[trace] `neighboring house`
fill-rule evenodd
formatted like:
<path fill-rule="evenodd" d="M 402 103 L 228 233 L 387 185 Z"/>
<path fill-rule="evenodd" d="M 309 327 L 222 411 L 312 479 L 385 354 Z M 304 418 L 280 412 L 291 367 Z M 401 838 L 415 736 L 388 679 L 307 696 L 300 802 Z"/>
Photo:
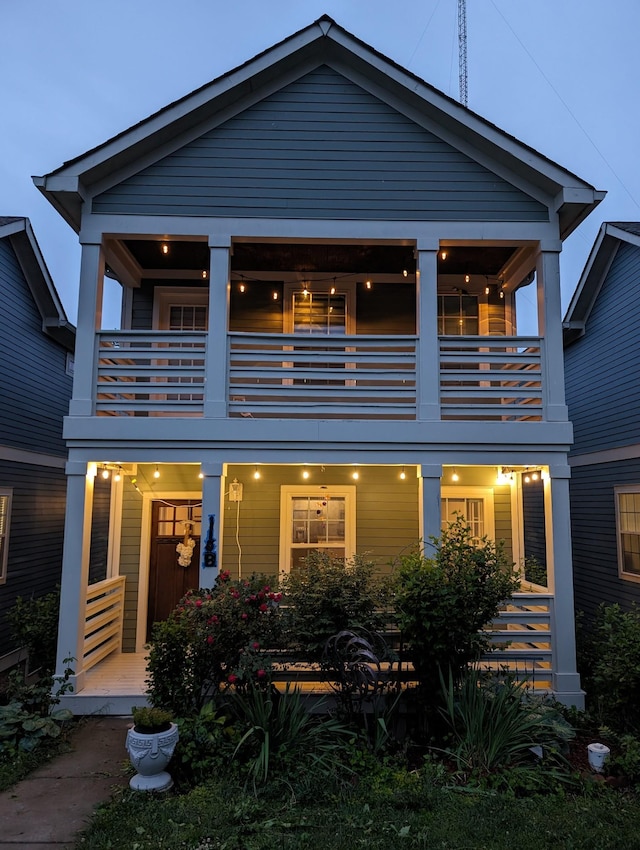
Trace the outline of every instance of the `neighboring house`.
<path fill-rule="evenodd" d="M 233 574 L 293 570 L 311 548 L 344 556 L 366 552 L 385 569 L 400 552 L 440 533 L 441 522 L 463 513 L 477 536 L 501 537 L 516 565 L 540 552 L 535 583 L 527 582 L 510 613 L 511 663 L 530 661 L 537 680 L 566 702 L 582 702 L 575 662 L 567 454 L 573 436 L 564 398 L 559 267 L 561 243 L 596 206 L 604 194 L 449 98 L 324 18 L 45 177 L 34 178 L 37 186 L 79 235 L 82 246 L 76 375 L 65 435 L 69 449 L 67 518 L 59 654 L 76 658 L 74 710 L 128 711 L 143 690 L 144 649 L 152 621 L 164 618 L 188 586 L 211 586 L 217 573 L 203 545 L 212 518 L 218 562 Z M 88 577 L 94 480 L 111 481 L 109 543 L 104 575 Z M 539 332 L 518 336 L 516 310 L 519 289 L 535 280 Z M 101 328 L 103 281 L 107 275 L 122 286 L 122 329 Z M 190 565 L 179 564 L 175 546 L 190 537 L 197 543 Z"/>
<path fill-rule="evenodd" d="M 609 222 L 602 225 L 565 317 L 565 376 L 570 417 L 574 425 L 574 444 L 570 455 L 571 477 L 571 504 L 576 605 L 591 617 L 600 603 L 619 603 L 625 610 L 640 599 L 640 311 L 640 222 Z"/>
<path fill-rule="evenodd" d="M 62 436 L 63 417 L 67 414 L 71 396 L 75 329 L 69 323 L 42 256 L 28 218 L 0 217 L 0 346 L 2 367 L 0 377 L 0 669 L 6 669 L 22 659 L 21 648 L 14 645 L 6 615 L 18 596 L 25 598 L 39 597 L 55 589 L 61 580 L 66 483 L 65 473 L 66 449 Z"/>

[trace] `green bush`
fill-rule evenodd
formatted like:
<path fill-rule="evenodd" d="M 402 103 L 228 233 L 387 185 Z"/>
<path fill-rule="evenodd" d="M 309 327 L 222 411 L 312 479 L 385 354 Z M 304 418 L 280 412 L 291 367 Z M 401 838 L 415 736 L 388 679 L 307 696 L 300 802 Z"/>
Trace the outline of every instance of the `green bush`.
<path fill-rule="evenodd" d="M 18 597 L 6 616 L 13 638 L 19 646 L 27 647 L 29 654 L 29 665 L 31 670 L 42 670 L 43 674 L 53 673 L 55 669 L 60 596 L 59 589 L 44 596 L 26 599 Z"/>
<path fill-rule="evenodd" d="M 519 587 L 519 580 L 504 552 L 502 543 L 496 544 L 485 538 L 478 542 L 472 540 L 470 528 L 460 518 L 434 540 L 435 554 L 429 558 L 419 551 L 403 557 L 396 572 L 394 587 L 397 619 L 404 638 L 410 646 L 413 662 L 423 695 L 438 693 L 441 672 L 451 670 L 456 680 L 468 663 L 477 659 L 490 648 L 489 638 L 479 631 L 498 614 L 501 605 Z"/>
<path fill-rule="evenodd" d="M 344 630 L 363 629 L 370 631 L 381 630 L 387 623 L 390 598 L 388 582 L 375 576 L 376 566 L 359 555 L 345 561 L 320 551 L 313 551 L 304 559 L 304 564 L 284 577 L 281 583 L 285 605 L 284 616 L 284 640 L 288 646 L 301 652 L 310 661 L 320 661 L 326 641 L 332 636 Z"/>
<path fill-rule="evenodd" d="M 249 668 L 242 664 L 244 652 L 249 645 L 256 652 L 277 642 L 279 627 L 278 609 L 280 594 L 274 592 L 263 577 L 253 576 L 246 580 L 230 581 L 228 572 L 221 572 L 211 590 L 189 591 L 166 621 L 154 624 L 147 668 L 148 695 L 152 704 L 169 710 L 176 716 L 190 716 L 197 713 L 208 701 L 216 701 L 224 688 L 240 681 Z"/>
<path fill-rule="evenodd" d="M 580 642 L 579 663 L 587 696 L 588 709 L 600 725 L 609 726 L 617 732 L 640 733 L 640 715 L 638 708 L 640 701 L 640 609 L 634 604 L 630 611 L 625 611 L 617 604 L 602 604 L 598 609 L 591 629 Z"/>
<path fill-rule="evenodd" d="M 218 711 L 212 703 L 206 703 L 196 715 L 176 720 L 179 730 L 179 738 L 171 761 L 171 774 L 181 787 L 193 787 L 208 781 L 214 776 L 221 775 L 229 776 L 231 759 L 235 745 L 235 731 L 226 715 Z"/>
<path fill-rule="evenodd" d="M 158 732 L 168 731 L 171 728 L 172 716 L 170 712 L 160 708 L 145 706 L 138 707 L 134 706 L 132 709 L 132 713 L 134 724 L 136 731 L 142 734 L 152 734 Z"/>

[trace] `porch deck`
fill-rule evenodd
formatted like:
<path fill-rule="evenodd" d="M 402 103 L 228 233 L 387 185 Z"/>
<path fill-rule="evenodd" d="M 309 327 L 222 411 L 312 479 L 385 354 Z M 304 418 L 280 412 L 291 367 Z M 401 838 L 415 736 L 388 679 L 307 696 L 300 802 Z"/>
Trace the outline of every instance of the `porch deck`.
<path fill-rule="evenodd" d="M 146 689 L 146 653 L 128 653 L 114 652 L 86 671 L 84 688 L 78 693 L 65 694 L 61 699 L 61 707 L 67 708 L 77 715 L 130 715 L 132 707 L 147 704 Z"/>

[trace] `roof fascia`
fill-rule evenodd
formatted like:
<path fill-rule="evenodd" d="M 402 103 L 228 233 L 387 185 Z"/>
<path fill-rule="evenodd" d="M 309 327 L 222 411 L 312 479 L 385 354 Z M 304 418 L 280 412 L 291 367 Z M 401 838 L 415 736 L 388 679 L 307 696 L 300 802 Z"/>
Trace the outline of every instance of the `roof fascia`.
<path fill-rule="evenodd" d="M 565 331 L 565 342 L 570 342 L 583 335 L 586 331 L 586 326 L 589 316 L 620 245 L 621 241 L 630 241 L 631 235 L 604 222 L 601 226 L 567 310 L 563 324 Z M 634 236 L 633 243 L 640 247 L 640 238 Z"/>
<path fill-rule="evenodd" d="M 41 315 L 43 331 L 70 351 L 74 351 L 75 341 L 75 327 L 69 322 L 39 247 L 29 220 L 25 218 L 19 222 L 15 222 L 0 228 L 0 238 L 8 238 L 13 249 L 32 296 Z"/>

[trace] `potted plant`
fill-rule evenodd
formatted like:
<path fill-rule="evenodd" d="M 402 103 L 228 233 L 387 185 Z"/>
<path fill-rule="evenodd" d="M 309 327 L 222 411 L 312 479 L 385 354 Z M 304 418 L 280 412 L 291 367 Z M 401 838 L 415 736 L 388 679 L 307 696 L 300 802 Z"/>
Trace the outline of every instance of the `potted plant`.
<path fill-rule="evenodd" d="M 165 791 L 172 787 L 174 781 L 166 770 L 179 737 L 178 728 L 169 712 L 156 707 L 132 707 L 133 725 L 127 732 L 126 745 L 132 765 L 137 772 L 130 781 L 130 787 L 135 790 L 148 791 Z"/>

